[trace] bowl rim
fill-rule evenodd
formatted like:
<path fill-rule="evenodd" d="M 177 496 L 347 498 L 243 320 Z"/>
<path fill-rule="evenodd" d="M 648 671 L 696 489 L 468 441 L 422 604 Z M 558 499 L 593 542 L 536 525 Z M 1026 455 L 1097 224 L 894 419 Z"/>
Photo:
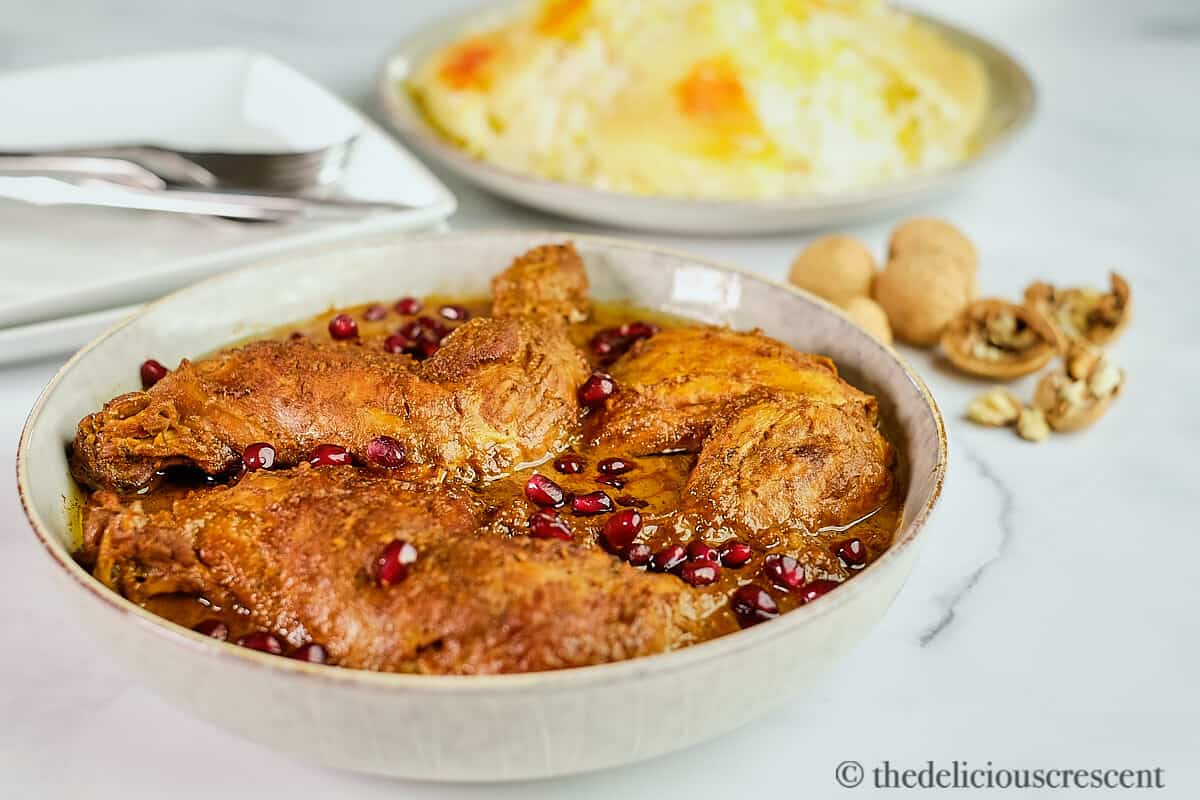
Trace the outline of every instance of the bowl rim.
<path fill-rule="evenodd" d="M 863 204 L 912 198 L 938 189 L 998 155 L 1031 123 L 1039 105 L 1037 86 L 1029 70 L 1010 52 L 978 33 L 935 16 L 898 5 L 895 9 L 968 46 L 983 59 L 990 80 L 994 65 L 1008 74 L 1016 88 L 1011 117 L 981 141 L 966 157 L 943 167 L 875 185 L 824 193 L 818 192 L 772 198 L 698 198 L 683 196 L 637 194 L 515 171 L 472 156 L 445 139 L 417 105 L 396 74 L 402 67 L 406 79 L 416 66 L 410 62 L 426 38 L 438 37 L 446 45 L 452 32 L 461 33 L 473 21 L 520 7 L 520 0 L 486 0 L 467 9 L 450 12 L 407 34 L 389 51 L 377 73 L 375 96 L 389 125 L 413 147 L 475 183 L 480 181 L 471 173 L 480 173 L 489 182 L 505 181 L 532 190 L 581 201 L 595 199 L 652 209 L 691 210 L 715 213 L 725 210 L 789 211 L 797 213 L 859 207 Z M 493 182 L 482 187 L 494 194 Z M 989 112 L 996 107 L 992 97 Z"/>
<path fill-rule="evenodd" d="M 896 561 L 915 544 L 941 494 L 948 462 L 948 445 L 943 416 L 927 386 L 898 352 L 870 336 L 834 305 L 794 286 L 723 262 L 672 249 L 614 237 L 556 231 L 488 229 L 401 237 L 391 241 L 369 238 L 357 241 L 357 247 L 368 249 L 403 245 L 414 242 L 523 237 L 530 240 L 581 242 L 606 251 L 634 251 L 658 255 L 764 283 L 781 292 L 798 296 L 820 309 L 837 314 L 852 325 L 865 341 L 896 364 L 921 398 L 934 423 L 937 436 L 937 450 L 929 498 L 901 525 L 889 549 L 853 579 L 811 604 L 800 606 L 775 620 L 672 651 L 602 664 L 536 672 L 480 675 L 432 675 L 383 672 L 316 665 L 255 651 L 212 639 L 156 615 L 107 588 L 75 562 L 66 548 L 54 538 L 33 504 L 27 466 L 31 436 L 61 381 L 96 347 L 156 308 L 185 300 L 189 292 L 253 272 L 270 269 L 287 260 L 329 252 L 330 248 L 316 248 L 236 268 L 167 294 L 116 323 L 74 354 L 57 372 L 40 393 L 23 426 L 17 449 L 16 476 L 19 499 L 31 528 L 53 562 L 83 591 L 112 611 L 183 648 L 250 668 L 273 670 L 284 676 L 306 675 L 336 685 L 365 688 L 430 691 L 445 693 L 544 690 L 568 691 L 580 686 L 609 684 L 645 674 L 678 672 L 700 662 L 723 658 L 833 612 L 876 584 L 884 566 Z M 339 247 L 354 246 L 353 239 Z"/>

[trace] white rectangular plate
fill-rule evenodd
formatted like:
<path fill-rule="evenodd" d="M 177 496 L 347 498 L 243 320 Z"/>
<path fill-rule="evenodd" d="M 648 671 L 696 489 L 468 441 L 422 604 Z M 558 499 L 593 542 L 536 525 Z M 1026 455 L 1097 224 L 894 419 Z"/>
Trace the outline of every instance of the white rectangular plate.
<path fill-rule="evenodd" d="M 0 150 L 14 151 L 108 143 L 141 143 L 196 150 L 261 151 L 316 148 L 357 136 L 336 191 L 343 196 L 408 204 L 419 210 L 370 216 L 350 223 L 247 224 L 212 218 L 142 212 L 66 207 L 43 208 L 0 200 L 0 330 L 147 300 L 229 266 L 231 254 L 239 261 L 364 235 L 426 229 L 447 218 L 455 209 L 455 197 L 421 163 L 357 111 L 300 73 L 264 54 L 238 49 L 217 49 L 147 55 L 42 68 L 0 75 L 0 108 L 16 109 L 0 127 Z"/>

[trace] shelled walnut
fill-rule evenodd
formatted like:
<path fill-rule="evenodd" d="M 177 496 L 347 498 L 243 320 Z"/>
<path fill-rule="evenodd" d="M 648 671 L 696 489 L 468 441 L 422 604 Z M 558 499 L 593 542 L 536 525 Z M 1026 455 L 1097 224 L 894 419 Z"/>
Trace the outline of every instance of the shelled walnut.
<path fill-rule="evenodd" d="M 1051 431 L 1043 410 L 1035 408 L 1022 408 L 1016 423 L 1017 433 L 1024 439 L 1035 443 L 1046 440 L 1049 436 Z"/>
<path fill-rule="evenodd" d="M 1005 387 L 997 386 L 978 396 L 969 404 L 967 411 L 967 418 L 978 424 L 994 427 L 1003 427 L 1015 423 L 1021 414 L 1022 406 L 1019 400 Z"/>
<path fill-rule="evenodd" d="M 1129 285 L 1117 272 L 1111 272 L 1110 277 L 1111 288 L 1108 293 L 1086 287 L 1058 288 L 1043 282 L 1032 283 L 1025 291 L 1025 303 L 1039 310 L 1056 326 L 1064 340 L 1080 336 L 1095 345 L 1105 345 L 1115 340 L 1131 319 L 1131 293 Z"/>
<path fill-rule="evenodd" d="M 1064 357 L 1064 366 L 1043 376 L 1036 387 L 1033 406 L 1043 411 L 1050 427 L 1059 432 L 1080 430 L 1093 424 L 1106 412 L 1112 401 L 1123 389 L 1125 373 L 1107 361 L 1103 354 L 1081 341 L 1073 342 Z"/>
<path fill-rule="evenodd" d="M 950 361 L 959 369 L 973 375 L 1001 379 L 1012 379 L 1033 373 L 1045 367 L 1058 353 L 1058 337 L 1052 325 L 1038 312 L 1028 307 L 1015 305 L 999 299 L 986 299 L 973 302 L 950 322 L 941 336 L 941 346 Z"/>

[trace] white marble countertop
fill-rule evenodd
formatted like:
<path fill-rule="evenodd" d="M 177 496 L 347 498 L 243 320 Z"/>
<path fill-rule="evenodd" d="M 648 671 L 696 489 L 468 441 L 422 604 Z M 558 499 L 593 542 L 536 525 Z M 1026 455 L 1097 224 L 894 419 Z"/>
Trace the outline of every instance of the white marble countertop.
<path fill-rule="evenodd" d="M 310 767 L 189 718 L 130 680 L 64 609 L 18 506 L 10 470 L 0 481 L 0 783 L 9 797 L 559 797 L 823 797 L 841 794 L 832 773 L 843 759 L 921 768 L 927 760 L 1020 768 L 1164 768 L 1167 789 L 1152 796 L 1200 797 L 1200 531 L 1187 510 L 1200 481 L 1193 455 L 1200 451 L 1200 227 L 1194 186 L 1200 175 L 1200 7 L 1192 0 L 1141 2 L 944 0 L 918 4 L 995 37 L 1028 63 L 1040 84 L 1042 107 L 1036 124 L 976 187 L 927 209 L 957 221 L 980 245 L 983 292 L 1015 297 L 1032 278 L 1097 284 L 1116 265 L 1134 286 L 1136 322 L 1113 351 L 1130 376 L 1126 393 L 1096 429 L 1033 446 L 1007 432 L 975 428 L 960 419 L 967 400 L 982 387 L 939 369 L 925 352 L 911 354 L 946 413 L 951 439 L 950 476 L 916 570 L 884 621 L 820 688 L 739 733 L 677 755 L 601 774 L 521 785 L 463 787 L 392 782 Z M 47 2 L 0 0 L 0 69 L 143 49 L 241 43 L 271 51 L 354 101 L 365 102 L 386 47 L 407 28 L 459 2 L 403 3 L 360 0 L 337 4 L 288 0 L 164 4 L 151 0 Z M 738 240 L 647 237 L 780 276 L 804 236 Z M 0 450 L 11 455 L 26 412 L 59 363 L 43 362 L 0 370 Z M 454 225 L 586 228 L 523 211 L 451 181 L 463 204 Z M 881 222 L 854 231 L 880 247 L 889 227 Z"/>

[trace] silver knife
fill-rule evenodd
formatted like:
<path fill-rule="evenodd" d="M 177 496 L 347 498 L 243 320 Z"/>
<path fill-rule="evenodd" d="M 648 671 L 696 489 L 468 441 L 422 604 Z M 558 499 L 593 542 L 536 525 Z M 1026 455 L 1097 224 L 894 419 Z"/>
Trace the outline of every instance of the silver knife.
<path fill-rule="evenodd" d="M 0 176 L 0 197 L 38 205 L 77 205 L 217 216 L 243 220 L 274 221 L 308 220 L 315 221 L 340 221 L 356 219 L 368 214 L 416 210 L 413 206 L 395 203 L 331 199 L 320 199 L 258 193 L 167 188 L 149 191 L 135 189 L 99 180 L 76 182 L 54 177 L 22 175 L 18 176 Z"/>

